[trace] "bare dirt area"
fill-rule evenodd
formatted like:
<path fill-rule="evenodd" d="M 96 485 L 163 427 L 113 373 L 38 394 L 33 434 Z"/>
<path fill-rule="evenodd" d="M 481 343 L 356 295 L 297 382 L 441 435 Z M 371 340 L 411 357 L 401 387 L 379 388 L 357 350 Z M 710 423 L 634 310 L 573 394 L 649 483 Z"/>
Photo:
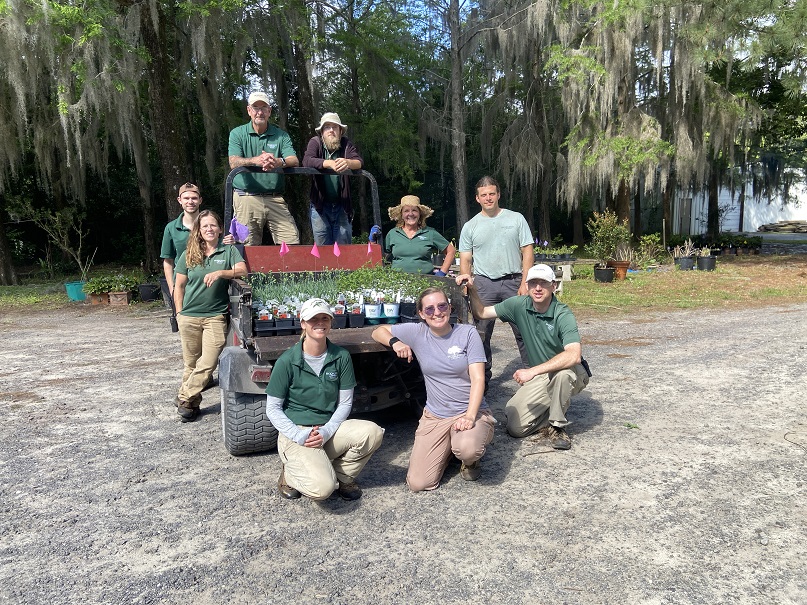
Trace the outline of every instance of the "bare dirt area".
<path fill-rule="evenodd" d="M 807 603 L 807 424 L 804 361 L 807 350 L 807 304 L 782 307 L 672 312 L 580 320 L 585 354 L 595 372 L 588 389 L 574 399 L 570 413 L 573 449 L 558 453 L 528 439 L 510 439 L 500 424 L 477 483 L 462 481 L 458 465 L 450 467 L 442 486 L 433 493 L 410 494 L 403 481 L 416 422 L 402 409 L 374 417 L 386 430 L 385 442 L 359 478 L 365 493 L 360 501 L 284 501 L 275 492 L 280 465 L 274 452 L 235 458 L 222 446 L 218 388 L 206 392 L 201 419 L 181 425 L 172 404 L 181 371 L 180 346 L 163 311 L 72 306 L 61 310 L 5 314 L 0 328 L 0 603 L 177 603 L 328 603 L 705 604 L 709 603 L 796 604 Z M 491 406 L 498 419 L 513 388 L 516 351 L 509 327 L 497 325 Z"/>

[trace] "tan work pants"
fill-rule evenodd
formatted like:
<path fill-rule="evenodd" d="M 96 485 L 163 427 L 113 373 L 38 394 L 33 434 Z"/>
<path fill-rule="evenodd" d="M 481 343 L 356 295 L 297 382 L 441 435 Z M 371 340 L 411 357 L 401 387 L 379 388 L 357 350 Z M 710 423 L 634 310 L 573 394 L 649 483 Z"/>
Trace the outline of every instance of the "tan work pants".
<path fill-rule="evenodd" d="M 406 481 L 410 490 L 414 492 L 437 489 L 452 454 L 459 460 L 467 465 L 474 463 L 484 455 L 487 445 L 493 440 L 495 419 L 486 411 L 480 411 L 477 415 L 475 425 L 472 429 L 461 431 L 454 430 L 453 425 L 463 414 L 447 418 L 438 418 L 426 409 L 423 413 L 416 431 Z"/>
<path fill-rule="evenodd" d="M 295 223 L 282 196 L 240 194 L 234 191 L 233 200 L 235 215 L 238 221 L 249 228 L 249 235 L 245 245 L 261 245 L 264 226 L 268 224 L 275 245 L 280 245 L 283 241 L 287 244 L 299 244 L 299 233 Z"/>
<path fill-rule="evenodd" d="M 285 468 L 285 479 L 287 484 L 313 500 L 325 500 L 338 488 L 338 481 L 349 484 L 353 482 L 382 442 L 384 430 L 373 422 L 364 420 L 348 419 L 343 422 L 331 439 L 320 448 L 311 448 L 299 445 L 281 434 L 278 437 L 278 454 Z"/>
<path fill-rule="evenodd" d="M 563 427 L 569 424 L 565 416 L 570 404 L 571 396 L 583 390 L 588 383 L 588 376 L 583 366 L 578 364 L 572 368 L 549 374 L 542 374 L 523 384 L 505 406 L 505 412 L 507 419 L 507 432 L 514 437 L 525 437 L 550 424 L 559 427 Z"/>
<path fill-rule="evenodd" d="M 208 382 L 218 363 L 218 358 L 225 345 L 226 338 L 227 324 L 225 316 L 221 315 L 210 317 L 190 317 L 179 314 L 177 318 L 182 347 L 184 367 L 182 382 L 178 395 L 179 405 L 183 407 L 198 408 L 202 400 L 201 393 Z"/>

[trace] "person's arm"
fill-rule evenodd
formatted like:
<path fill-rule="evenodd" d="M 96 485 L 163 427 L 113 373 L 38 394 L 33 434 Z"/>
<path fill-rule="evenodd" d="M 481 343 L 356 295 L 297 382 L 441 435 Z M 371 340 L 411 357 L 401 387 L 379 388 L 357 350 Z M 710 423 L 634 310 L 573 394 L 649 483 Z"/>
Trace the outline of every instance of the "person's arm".
<path fill-rule="evenodd" d="M 331 417 L 326 424 L 318 428 L 317 431 L 323 439 L 323 444 L 331 439 L 341 424 L 350 414 L 352 407 L 353 395 L 354 389 L 339 390 L 339 404 Z"/>
<path fill-rule="evenodd" d="M 172 293 L 174 288 L 174 259 L 163 258 L 163 269 L 165 278 L 168 284 L 169 293 Z"/>
<path fill-rule="evenodd" d="M 468 409 L 462 418 L 457 419 L 454 424 L 454 428 L 459 431 L 468 430 L 475 426 L 475 421 L 483 400 L 485 383 L 484 370 L 485 363 L 481 362 L 469 364 L 468 368 L 471 381 Z"/>
<path fill-rule="evenodd" d="M 245 276 L 247 273 L 245 262 L 242 261 L 235 264 L 232 269 L 215 271 L 205 275 L 204 282 L 208 288 L 217 280 L 221 278 L 224 279 L 233 279 L 237 277 Z"/>
<path fill-rule="evenodd" d="M 476 320 L 489 319 L 496 319 L 498 316 L 494 306 L 484 306 L 473 283 L 473 278 L 468 274 L 462 273 L 456 277 L 456 285 L 465 285 L 469 296 L 471 310 L 473 315 Z"/>
<path fill-rule="evenodd" d="M 453 243 L 449 243 L 448 246 L 440 253 L 445 254 L 445 260 L 443 264 L 440 269 L 441 273 L 447 274 L 450 268 L 454 261 L 456 249 Z"/>
<path fill-rule="evenodd" d="M 391 348 L 397 355 L 400 359 L 407 359 L 408 363 L 412 361 L 413 355 L 410 347 L 401 341 L 399 340 L 390 347 L 389 342 L 393 337 L 392 333 L 389 327 L 385 325 L 381 325 L 372 332 L 372 338 L 378 343 Z"/>
<path fill-rule="evenodd" d="M 182 311 L 186 286 L 188 280 L 187 275 L 181 273 L 177 273 L 172 294 L 173 296 L 176 314 L 178 314 Z"/>
<path fill-rule="evenodd" d="M 528 294 L 528 289 L 526 279 L 528 273 L 534 262 L 534 250 L 532 244 L 521 246 L 522 262 L 522 280 L 518 290 L 518 295 L 523 295 Z"/>
<path fill-rule="evenodd" d="M 281 167 L 288 168 L 299 167 L 300 163 L 298 157 L 294 154 L 283 157 L 285 161 L 285 166 Z M 277 167 L 282 166 L 278 159 Z"/>
<path fill-rule="evenodd" d="M 472 252 L 468 251 L 460 251 L 460 273 L 470 275 L 471 273 Z"/>
<path fill-rule="evenodd" d="M 580 342 L 568 344 L 564 346 L 564 350 L 548 360 L 536 366 L 517 370 L 513 376 L 517 383 L 522 385 L 532 379 L 539 375 L 551 373 L 574 367 L 575 365 L 580 364 L 582 355 L 582 347 Z"/>
<path fill-rule="evenodd" d="M 293 422 L 288 417 L 283 410 L 284 399 L 268 395 L 267 396 L 266 413 L 267 417 L 276 430 L 299 445 L 304 445 L 312 432 L 312 429 L 301 429 Z"/>
<path fill-rule="evenodd" d="M 324 160 L 321 156 L 320 151 L 322 148 L 321 139 L 318 137 L 312 137 L 309 141 L 305 151 L 301 166 L 309 168 L 322 169 Z"/>
<path fill-rule="evenodd" d="M 248 158 L 234 155 L 229 155 L 229 164 L 231 169 L 242 166 L 263 166 L 265 161 L 265 156 L 270 155 L 265 151 L 259 156 L 252 157 Z"/>

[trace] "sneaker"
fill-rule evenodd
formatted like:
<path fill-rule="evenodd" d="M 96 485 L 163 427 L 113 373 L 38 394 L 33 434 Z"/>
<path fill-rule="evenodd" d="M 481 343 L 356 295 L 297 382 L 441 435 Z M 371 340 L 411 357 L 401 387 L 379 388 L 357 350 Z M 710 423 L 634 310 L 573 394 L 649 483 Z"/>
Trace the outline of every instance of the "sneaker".
<path fill-rule="evenodd" d="M 181 405 L 177 405 L 177 412 L 180 416 L 180 419 L 182 423 L 194 421 L 198 417 L 199 413 L 199 408 L 193 407 L 185 407 Z"/>
<path fill-rule="evenodd" d="M 564 429 L 563 427 L 549 426 L 550 431 L 548 436 L 550 445 L 555 449 L 560 450 L 569 450 L 571 447 L 571 439 Z"/>
<path fill-rule="evenodd" d="M 277 483 L 279 492 L 282 497 L 286 499 L 298 499 L 301 497 L 301 493 L 294 488 L 288 485 L 285 481 L 285 470 L 283 466 Z"/>
<path fill-rule="evenodd" d="M 460 475 L 464 480 L 469 481 L 476 481 L 479 477 L 481 473 L 481 465 L 479 459 L 469 465 L 463 463 L 460 470 Z"/>
<path fill-rule="evenodd" d="M 353 481 L 349 483 L 346 483 L 339 481 L 338 493 L 343 499 L 352 501 L 357 500 L 362 497 L 362 491 L 357 484 Z"/>

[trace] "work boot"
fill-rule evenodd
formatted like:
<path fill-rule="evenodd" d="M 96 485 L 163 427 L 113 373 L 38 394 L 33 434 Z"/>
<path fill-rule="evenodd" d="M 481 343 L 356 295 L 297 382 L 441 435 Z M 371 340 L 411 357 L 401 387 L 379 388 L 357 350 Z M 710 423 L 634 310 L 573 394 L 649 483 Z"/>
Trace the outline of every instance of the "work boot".
<path fill-rule="evenodd" d="M 571 447 L 571 439 L 563 427 L 556 427 L 551 425 L 548 427 L 549 431 L 548 437 L 551 447 L 558 450 L 569 450 Z"/>
<path fill-rule="evenodd" d="M 177 413 L 179 414 L 181 422 L 185 423 L 194 421 L 198 417 L 199 413 L 199 407 L 188 407 L 186 402 L 180 401 L 177 407 Z"/>
<path fill-rule="evenodd" d="M 362 497 L 362 491 L 354 481 L 347 483 L 339 481 L 338 493 L 343 499 L 352 501 L 357 500 Z"/>
<path fill-rule="evenodd" d="M 463 463 L 460 470 L 460 475 L 464 480 L 469 481 L 477 481 L 481 474 L 481 465 L 479 460 L 467 465 Z"/>
<path fill-rule="evenodd" d="M 297 490 L 286 483 L 285 478 L 285 470 L 283 466 L 282 466 L 280 475 L 277 483 L 279 492 L 282 497 L 286 499 L 298 499 L 301 497 L 301 493 Z"/>

